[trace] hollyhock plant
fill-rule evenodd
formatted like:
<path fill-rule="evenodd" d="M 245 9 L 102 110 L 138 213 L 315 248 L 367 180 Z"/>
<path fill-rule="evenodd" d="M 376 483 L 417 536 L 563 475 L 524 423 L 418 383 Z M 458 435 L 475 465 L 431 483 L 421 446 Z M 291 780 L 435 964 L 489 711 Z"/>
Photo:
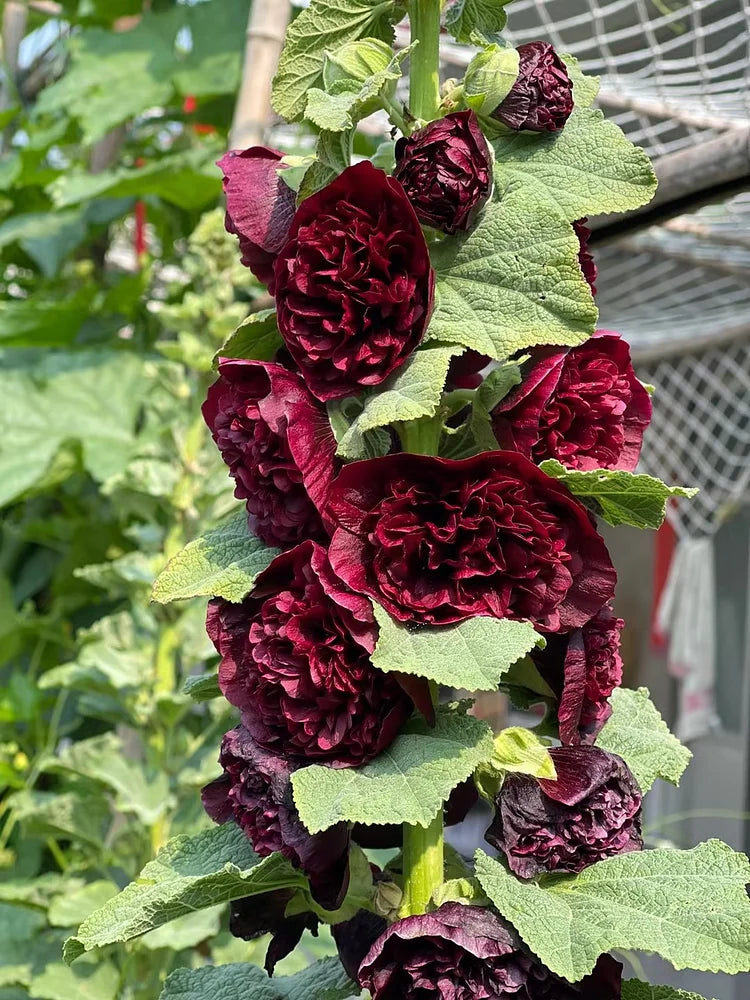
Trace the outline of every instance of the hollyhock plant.
<path fill-rule="evenodd" d="M 244 360 L 220 359 L 218 380 L 210 387 L 203 409 L 204 418 L 236 484 L 235 496 L 246 501 L 251 531 L 268 545 L 287 548 L 307 538 L 323 541 L 328 537 L 319 510 L 324 504 L 328 487 L 339 464 L 335 457 L 336 443 L 324 408 L 309 392 L 300 377 L 276 364 Z"/>
<path fill-rule="evenodd" d="M 620 634 L 625 622 L 615 616 L 610 607 L 606 606 L 581 628 L 564 635 L 549 636 L 546 647 L 531 654 L 541 674 L 558 696 L 558 716 L 560 741 L 564 744 L 592 743 L 611 714 L 610 695 L 622 682 L 623 666 L 620 650 Z"/>
<path fill-rule="evenodd" d="M 492 162 L 489 147 L 473 111 L 468 110 L 450 114 L 399 140 L 395 148 L 396 164 L 394 176 L 401 184 L 422 224 L 450 234 L 469 229 L 489 197 L 492 185 Z"/>
<path fill-rule="evenodd" d="M 510 926 L 489 909 L 449 901 L 432 912 L 408 917 L 389 926 L 374 942 L 361 963 L 357 980 L 360 986 L 369 990 L 374 1000 L 428 1000 L 439 997 L 449 1000 L 491 1000 L 506 996 L 529 1000 L 619 1000 L 622 966 L 606 955 L 601 958 L 591 976 L 576 984 L 567 983 L 552 974 L 522 949 L 518 938 Z"/>
<path fill-rule="evenodd" d="M 556 780 L 544 779 L 513 773 L 507 775 L 495 801 L 495 817 L 485 836 L 486 840 L 504 854 L 511 870 L 521 878 L 530 878 L 544 871 L 579 872 L 588 866 L 609 857 L 642 849 L 641 822 L 641 792 L 629 769 L 621 758 L 597 747 L 578 746 L 550 748 L 557 775 Z"/>
<path fill-rule="evenodd" d="M 307 761 L 324 761 L 340 768 L 366 763 L 391 743 L 412 711 L 413 704 L 394 677 L 374 667 L 370 660 L 377 635 L 370 602 L 351 591 L 335 576 L 323 547 L 309 541 L 277 557 L 258 577 L 253 592 L 240 605 L 217 599 L 210 603 L 206 628 L 221 657 L 219 685 L 226 698 L 242 712 L 243 724 L 259 746 Z"/>
<path fill-rule="evenodd" d="M 228 232 L 238 236 L 242 263 L 250 269 L 255 276 L 273 292 L 273 267 L 276 256 L 286 241 L 295 211 L 295 193 L 280 176 L 282 152 L 266 147 L 256 146 L 241 151 L 235 150 L 228 152 L 217 162 L 224 175 L 223 183 L 226 202 L 225 226 Z"/>
<path fill-rule="evenodd" d="M 232 935 L 246 941 L 255 940 L 267 934 L 271 935 L 263 966 L 271 977 L 277 963 L 290 954 L 298 945 L 305 930 L 309 930 L 316 937 L 318 933 L 319 918 L 310 911 L 287 916 L 286 909 L 296 892 L 290 889 L 281 889 L 231 901 L 230 908 L 229 928 Z"/>
<path fill-rule="evenodd" d="M 511 129 L 541 132 L 556 132 L 562 129 L 573 111 L 573 86 L 565 65 L 550 44 L 540 41 L 536 41 L 519 46 L 517 50 L 520 58 L 518 77 L 509 93 L 492 113 L 492 117 Z"/>
<path fill-rule="evenodd" d="M 522 383 L 500 402 L 493 412 L 493 430 L 501 447 L 516 450 L 537 462 L 555 458 L 568 468 L 586 470 L 598 468 L 634 470 L 639 458 L 644 433 L 651 419 L 652 407 L 648 393 L 636 376 L 632 366 L 628 344 L 616 333 L 602 330 L 583 344 L 569 349 L 541 348 L 534 351 L 525 371 Z"/>
<path fill-rule="evenodd" d="M 598 269 L 593 256 L 589 249 L 589 242 L 591 235 L 591 231 L 586 224 L 588 220 L 586 217 L 573 222 L 573 228 L 575 233 L 578 238 L 580 247 L 578 257 L 580 266 L 583 274 L 591 289 L 592 295 L 596 295 L 596 282 L 598 274 Z"/>
<path fill-rule="evenodd" d="M 275 282 L 279 329 L 288 349 L 313 394 L 324 401 L 353 394 L 380 383 L 406 360 L 422 339 L 432 308 L 434 278 L 426 242 L 414 211 L 400 183 L 374 167 L 368 160 L 348 168 L 325 188 L 303 201 L 295 214 L 289 237 L 275 263 Z"/>
<path fill-rule="evenodd" d="M 233 819 L 247 836 L 257 854 L 263 858 L 278 851 L 308 876 L 312 893 L 321 906 L 332 911 L 339 906 L 345 895 L 349 879 L 349 832 L 346 823 L 340 823 L 312 836 L 301 823 L 293 801 L 290 778 L 295 766 L 290 760 L 271 753 L 258 746 L 242 725 L 224 735 L 219 760 L 224 772 L 202 789 L 202 800 L 206 812 L 216 823 L 224 823 Z"/>
<path fill-rule="evenodd" d="M 516 452 L 489 452 L 458 461 L 408 454 L 398 454 L 346 465 L 330 488 L 328 511 L 336 526 L 328 553 L 334 570 L 352 589 L 376 599 L 398 620 L 445 625 L 477 615 L 528 619 L 548 631 L 565 631 L 582 626 L 612 598 L 616 576 L 604 544 L 585 509 L 562 486 Z"/>

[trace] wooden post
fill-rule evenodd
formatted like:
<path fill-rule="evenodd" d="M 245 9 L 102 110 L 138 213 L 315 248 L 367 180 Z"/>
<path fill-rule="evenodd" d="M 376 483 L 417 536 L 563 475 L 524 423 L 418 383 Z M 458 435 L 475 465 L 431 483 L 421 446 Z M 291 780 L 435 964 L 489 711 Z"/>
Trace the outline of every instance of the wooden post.
<path fill-rule="evenodd" d="M 270 104 L 271 86 L 285 38 L 291 10 L 290 0 L 253 0 L 247 31 L 243 73 L 230 136 L 230 147 L 243 148 L 262 143 L 269 120 L 271 108 Z"/>

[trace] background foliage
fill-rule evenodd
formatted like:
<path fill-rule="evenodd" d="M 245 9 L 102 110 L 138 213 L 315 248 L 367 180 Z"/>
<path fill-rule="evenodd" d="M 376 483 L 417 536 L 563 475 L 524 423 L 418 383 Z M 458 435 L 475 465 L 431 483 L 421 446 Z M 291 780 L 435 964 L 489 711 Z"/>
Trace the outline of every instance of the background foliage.
<path fill-rule="evenodd" d="M 214 654 L 204 630 L 205 601 L 160 607 L 148 603 L 152 582 L 168 558 L 230 508 L 231 484 L 199 415 L 214 353 L 237 324 L 265 303 L 224 230 L 216 157 L 225 149 L 238 83 L 249 0 L 212 0 L 190 6 L 163 0 L 65 0 L 61 19 L 29 10 L 17 74 L 3 68 L 0 201 L 0 691 L 0 1000 L 102 1000 L 156 997 L 168 972 L 214 956 L 217 963 L 262 956 L 265 948 L 233 940 L 224 927 L 226 907 L 214 907 L 108 951 L 101 961 L 64 966 L 60 946 L 86 916 L 129 882 L 169 837 L 211 826 L 200 807 L 199 787 L 215 773 L 219 736 L 230 726 L 220 701 L 197 703 L 182 692 L 184 680 Z M 291 974 L 331 946 L 311 941 L 279 970 Z M 146 216 L 147 250 L 134 257 L 135 218 Z"/>

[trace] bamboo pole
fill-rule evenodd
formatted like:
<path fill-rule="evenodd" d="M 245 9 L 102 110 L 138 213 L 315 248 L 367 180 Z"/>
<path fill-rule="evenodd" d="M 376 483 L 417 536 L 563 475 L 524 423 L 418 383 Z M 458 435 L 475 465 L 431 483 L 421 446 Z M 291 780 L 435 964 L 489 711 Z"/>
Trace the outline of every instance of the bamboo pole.
<path fill-rule="evenodd" d="M 241 148 L 262 143 L 269 121 L 271 109 L 271 86 L 283 45 L 291 11 L 291 0 L 253 0 L 247 28 L 243 73 L 230 136 L 230 147 Z"/>

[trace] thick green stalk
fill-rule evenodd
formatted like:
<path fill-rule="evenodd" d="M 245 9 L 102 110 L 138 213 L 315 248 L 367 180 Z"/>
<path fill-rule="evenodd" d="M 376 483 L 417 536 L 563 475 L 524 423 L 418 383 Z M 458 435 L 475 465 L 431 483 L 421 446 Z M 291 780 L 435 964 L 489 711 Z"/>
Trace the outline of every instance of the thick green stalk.
<path fill-rule="evenodd" d="M 403 825 L 403 862 L 404 892 L 400 912 L 401 917 L 425 913 L 432 894 L 443 884 L 444 857 L 443 813 L 442 808 L 426 829 L 420 826 Z"/>
<path fill-rule="evenodd" d="M 439 51 L 441 7 L 441 0 L 409 0 L 409 14 L 411 29 L 411 39 L 418 42 L 410 57 L 410 93 L 409 108 L 412 115 L 417 119 L 431 120 L 437 117 L 440 102 Z"/>

